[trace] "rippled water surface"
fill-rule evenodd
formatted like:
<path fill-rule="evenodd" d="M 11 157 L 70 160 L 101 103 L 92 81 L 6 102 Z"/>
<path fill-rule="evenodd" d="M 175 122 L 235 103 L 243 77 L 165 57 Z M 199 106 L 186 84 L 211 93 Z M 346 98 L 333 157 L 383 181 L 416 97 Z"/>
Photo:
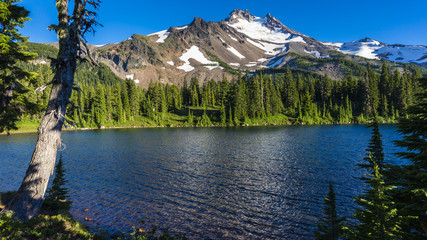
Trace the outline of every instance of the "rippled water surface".
<path fill-rule="evenodd" d="M 128 232 L 143 219 L 147 225 L 156 224 L 161 227 L 168 227 L 172 233 L 185 233 L 191 239 L 312 239 L 312 232 L 323 206 L 323 198 L 327 193 L 328 181 L 335 183 L 339 213 L 343 215 L 349 215 L 354 205 L 352 198 L 363 190 L 359 178 L 364 173 L 355 165 L 363 159 L 371 131 L 360 125 L 344 126 L 303 126 L 281 127 L 134 129 L 67 132 L 63 133 L 65 168 L 73 206 L 72 213 L 77 219 L 92 218 L 88 225 L 94 228 Z M 30 159 L 36 139 L 36 134 L 20 134 L 9 136 L 0 136 L 0 191 L 14 190 L 18 188 Z M 391 142 L 399 137 L 392 125 L 381 126 L 387 161 L 397 161 L 392 153 L 397 151 Z"/>

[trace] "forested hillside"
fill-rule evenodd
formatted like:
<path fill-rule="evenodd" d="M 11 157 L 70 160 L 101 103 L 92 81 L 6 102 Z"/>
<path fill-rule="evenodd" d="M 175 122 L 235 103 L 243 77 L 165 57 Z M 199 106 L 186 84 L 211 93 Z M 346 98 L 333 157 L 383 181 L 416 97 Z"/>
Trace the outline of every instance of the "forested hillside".
<path fill-rule="evenodd" d="M 233 79 L 213 80 L 202 83 L 195 77 L 185 81 L 182 87 L 154 82 L 150 83 L 148 89 L 143 89 L 136 85 L 134 81 L 120 79 L 106 66 L 102 64 L 95 67 L 86 62 L 81 62 L 76 73 L 76 87 L 71 99 L 71 105 L 68 109 L 68 125 L 80 128 L 91 128 L 133 126 L 186 126 L 225 125 L 294 124 L 364 123 L 375 115 L 381 116 L 384 122 L 393 122 L 404 113 L 406 109 L 413 101 L 413 97 L 419 87 L 413 82 L 423 74 L 423 70 L 419 67 L 407 64 L 403 71 L 384 62 L 380 69 L 372 69 L 369 63 L 365 66 L 354 63 L 350 66 L 343 63 L 342 67 L 349 68 L 348 75 L 340 80 L 333 80 L 326 75 L 322 75 L 306 70 L 295 68 L 268 69 L 237 76 Z M 22 95 L 22 121 L 38 121 L 47 103 L 49 88 L 43 89 L 52 78 L 51 59 L 56 53 L 56 47 L 49 45 L 27 43 L 29 51 L 37 53 L 39 57 L 31 63 L 23 64 L 24 68 L 37 73 L 27 86 L 28 91 Z"/>

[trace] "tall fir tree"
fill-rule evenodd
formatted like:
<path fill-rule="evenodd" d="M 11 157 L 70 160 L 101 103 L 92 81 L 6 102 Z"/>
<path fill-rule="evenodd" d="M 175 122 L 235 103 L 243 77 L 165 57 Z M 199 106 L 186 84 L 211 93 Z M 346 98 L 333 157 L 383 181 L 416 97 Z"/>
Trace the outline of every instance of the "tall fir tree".
<path fill-rule="evenodd" d="M 402 217 L 397 214 L 397 210 L 395 207 L 395 203 L 389 194 L 389 191 L 394 188 L 386 183 L 378 165 L 374 159 L 373 155 L 370 155 L 371 168 L 369 169 L 371 173 L 363 178 L 368 186 L 368 190 L 363 194 L 354 200 L 360 207 L 356 209 L 354 217 L 360 222 L 354 226 L 350 235 L 350 239 L 358 239 L 363 240 L 367 239 L 378 240 L 385 240 L 402 239 Z"/>
<path fill-rule="evenodd" d="M 373 170 L 373 165 L 371 162 L 371 160 L 375 161 L 381 171 L 383 170 L 384 166 L 384 155 L 382 139 L 382 135 L 380 134 L 378 121 L 376 116 L 375 118 L 374 116 L 372 123 L 367 126 L 372 129 L 371 132 L 371 138 L 368 145 L 368 148 L 366 149 L 367 155 L 364 159 L 365 163 L 361 164 L 360 166 L 364 168 L 369 170 Z M 372 155 L 372 158 L 369 156 Z"/>
<path fill-rule="evenodd" d="M 404 216 L 408 216 L 412 219 L 405 230 L 408 237 L 410 236 L 416 239 L 427 239 L 427 77 L 419 80 L 420 93 L 416 95 L 416 104 L 410 107 L 407 112 L 409 118 L 403 118 L 399 120 L 398 127 L 399 131 L 402 136 L 401 140 L 395 141 L 396 145 L 406 150 L 396 154 L 401 158 L 408 161 L 408 164 L 390 166 L 387 175 L 392 183 L 397 186 L 392 192 L 394 198 L 398 205 L 399 213 Z"/>
<path fill-rule="evenodd" d="M 36 54 L 29 53 L 25 51 L 25 47 L 22 43 L 26 42 L 27 38 L 22 36 L 19 31 L 29 19 L 28 17 L 29 13 L 24 7 L 18 6 L 19 0 L 1 0 L 0 3 L 0 86 L 0 132 L 17 129 L 16 124 L 20 115 L 23 114 L 21 110 L 26 102 L 18 100 L 26 90 L 22 81 L 28 80 L 33 77 L 31 72 L 24 70 L 19 62 L 27 62 L 35 58 Z"/>
<path fill-rule="evenodd" d="M 221 104 L 220 111 L 220 122 L 221 124 L 225 124 L 227 119 L 226 116 L 225 104 Z"/>
<path fill-rule="evenodd" d="M 95 118 L 95 123 L 97 126 L 99 128 L 104 125 L 107 119 L 107 111 L 105 95 L 104 87 L 102 85 L 98 85 L 96 89 L 96 91 L 93 106 L 94 104 Z"/>
<path fill-rule="evenodd" d="M 402 217 L 398 215 L 395 207 L 395 203 L 391 197 L 390 192 L 394 187 L 384 180 L 383 172 L 384 164 L 384 157 L 382 141 L 376 117 L 373 122 L 369 127 L 372 128 L 371 139 L 366 150 L 368 156 L 364 158 L 364 163 L 358 165 L 366 170 L 368 174 L 361 178 L 367 185 L 367 190 L 361 195 L 354 200 L 360 207 L 355 210 L 355 218 L 360 222 L 354 226 L 352 230 L 351 239 L 362 239 L 385 240 L 398 239 L 401 235 Z"/>
<path fill-rule="evenodd" d="M 68 181 L 65 177 L 65 171 L 63 163 L 63 157 L 62 152 L 59 156 L 59 159 L 55 167 L 55 173 L 54 178 L 52 182 L 52 186 L 50 188 L 46 193 L 45 199 L 43 203 L 43 208 L 48 211 L 54 213 L 58 213 L 63 212 L 68 213 L 71 207 L 72 201 L 68 200 L 69 196 L 69 190 L 64 186 Z"/>
<path fill-rule="evenodd" d="M 337 240 L 343 236 L 343 232 L 344 222 L 345 218 L 339 218 L 337 214 L 336 205 L 336 198 L 334 190 L 332 183 L 329 183 L 329 189 L 328 196 L 324 198 L 324 212 L 325 218 L 319 218 L 319 221 L 317 225 L 317 228 L 314 233 L 315 239 L 320 240 Z"/>

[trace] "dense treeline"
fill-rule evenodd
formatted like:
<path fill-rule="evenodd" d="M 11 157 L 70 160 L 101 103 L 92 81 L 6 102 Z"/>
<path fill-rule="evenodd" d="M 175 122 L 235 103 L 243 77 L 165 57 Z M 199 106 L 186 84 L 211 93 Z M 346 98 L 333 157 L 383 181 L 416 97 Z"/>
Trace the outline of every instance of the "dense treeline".
<path fill-rule="evenodd" d="M 216 82 L 212 80 L 201 85 L 197 77 L 185 82 L 182 87 L 151 82 L 147 90 L 137 87 L 132 80 L 122 80 L 116 76 L 104 65 L 94 68 L 86 63 L 81 63 L 77 69 L 76 78 L 80 91 L 74 91 L 71 99 L 72 105 L 68 110 L 68 119 L 80 127 L 88 127 L 142 125 L 171 125 L 170 114 L 182 116 L 173 124 L 184 125 L 240 125 L 264 123 L 279 119 L 274 123 L 291 124 L 363 123 L 374 115 L 382 117 L 382 121 L 392 122 L 403 114 L 409 105 L 413 103 L 413 95 L 419 91 L 415 79 L 422 77 L 418 71 L 405 68 L 403 72 L 396 70 L 392 71 L 388 64 L 384 62 L 380 75 L 369 67 L 359 76 L 349 76 L 337 82 L 326 76 L 302 73 L 288 68 L 282 73 L 270 74 L 249 74 L 232 81 L 226 79 Z M 28 64 L 29 70 L 39 72 L 38 76 L 28 87 L 33 90 L 48 82 L 52 75 L 49 66 Z M 47 102 L 47 91 L 34 93 L 30 90 L 30 100 L 43 107 Z M 32 116 L 36 115 L 37 108 L 26 113 Z"/>

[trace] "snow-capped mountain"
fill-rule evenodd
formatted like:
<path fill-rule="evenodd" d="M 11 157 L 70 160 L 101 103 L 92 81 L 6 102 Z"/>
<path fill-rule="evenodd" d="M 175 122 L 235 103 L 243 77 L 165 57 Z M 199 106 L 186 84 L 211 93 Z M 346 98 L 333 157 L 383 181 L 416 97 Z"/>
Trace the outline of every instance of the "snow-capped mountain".
<path fill-rule="evenodd" d="M 363 57 L 369 59 L 378 59 L 376 60 L 384 59 L 390 61 L 405 63 L 413 63 L 418 64 L 427 63 L 427 46 L 413 45 L 408 45 L 394 44 L 392 45 L 380 42 L 376 40 L 369 38 L 364 38 L 364 39 L 356 41 L 345 43 L 337 43 L 333 44 L 329 43 L 324 43 L 343 53 Z"/>
<path fill-rule="evenodd" d="M 269 14 L 263 17 L 254 16 L 247 11 L 233 10 L 225 20 L 217 22 L 207 22 L 200 18 L 195 18 L 190 24 L 171 28 L 144 36 L 135 34 L 127 40 L 117 44 L 111 44 L 98 48 L 95 52 L 96 58 L 110 66 L 121 78 L 133 74 L 144 87 L 151 81 L 180 84 L 183 80 L 193 77 L 198 77 L 201 81 L 213 79 L 219 80 L 225 77 L 232 78 L 232 74 L 237 70 L 252 70 L 275 67 L 280 68 L 287 64 L 295 64 L 295 57 L 300 56 L 312 57 L 313 59 L 332 58 L 338 58 L 336 52 L 340 52 L 350 56 L 357 56 L 369 59 L 382 59 L 404 63 L 427 64 L 427 47 L 421 46 L 390 45 L 368 38 L 348 43 L 324 43 L 289 28 Z M 339 74 L 340 68 L 336 63 L 328 63 L 328 67 L 324 65 L 314 70 L 322 74 L 330 74 L 337 79 L 343 76 Z M 354 57 L 349 57 L 356 62 Z"/>

